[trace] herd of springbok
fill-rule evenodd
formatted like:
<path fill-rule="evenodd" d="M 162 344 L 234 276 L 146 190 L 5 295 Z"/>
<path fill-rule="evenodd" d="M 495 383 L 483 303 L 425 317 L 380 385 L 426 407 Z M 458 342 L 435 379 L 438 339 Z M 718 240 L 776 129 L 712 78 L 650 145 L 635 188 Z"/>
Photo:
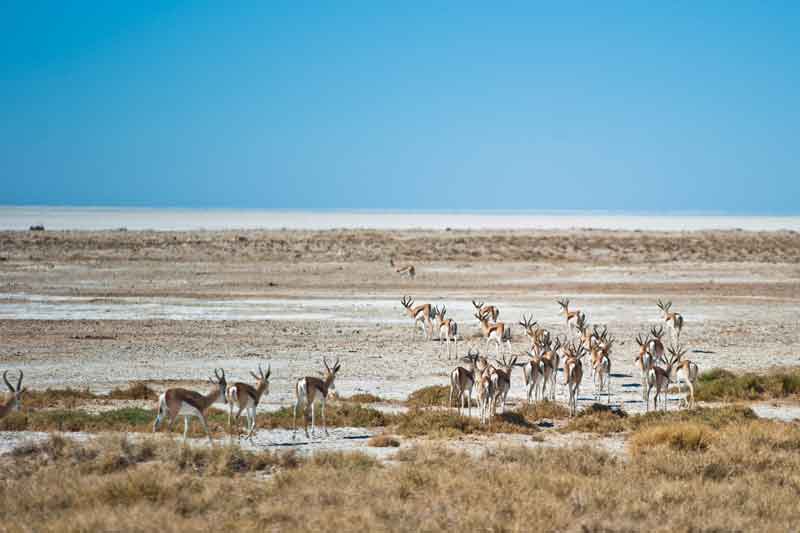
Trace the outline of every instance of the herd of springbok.
<path fill-rule="evenodd" d="M 566 388 L 568 405 L 571 415 L 576 415 L 578 394 L 584 375 L 584 358 L 586 356 L 597 402 L 604 393 L 608 404 L 611 398 L 611 381 L 612 349 L 616 341 L 605 326 L 589 325 L 584 311 L 570 307 L 569 299 L 557 299 L 566 327 L 564 337 L 554 336 L 525 313 L 519 323 L 531 344 L 526 351 L 506 358 L 511 349 L 511 328 L 499 319 L 499 307 L 473 300 L 474 314 L 486 343 L 486 351 L 493 345 L 496 353 L 492 361 L 471 345 L 461 361 L 466 365 L 456 367 L 450 374 L 450 406 L 455 399 L 459 414 L 465 409 L 470 417 L 473 391 L 476 397 L 481 423 L 488 421 L 496 412 L 498 403 L 503 412 L 511 383 L 513 367 L 522 367 L 528 403 L 544 400 L 555 401 L 559 369 L 563 377 L 560 386 Z M 672 342 L 666 350 L 662 340 L 664 333 L 663 325 L 651 328 L 650 333 L 635 337 L 640 348 L 633 363 L 640 369 L 643 398 L 649 411 L 652 399 L 653 407 L 667 409 L 667 391 L 671 383 L 688 387 L 688 405 L 694 405 L 694 384 L 698 375 L 698 364 L 683 358 L 687 350 L 680 345 L 680 336 L 683 326 L 683 315 L 670 311 L 671 303 L 658 300 L 663 320 L 670 330 Z M 448 359 L 451 355 L 450 344 L 457 350 L 458 327 L 454 320 L 445 318 L 446 308 L 427 304 L 415 305 L 410 297 L 404 296 L 400 302 L 414 322 L 412 333 L 421 332 L 428 341 L 436 330 L 441 345 L 446 347 Z"/>
<path fill-rule="evenodd" d="M 471 344 L 461 361 L 466 365 L 455 367 L 450 376 L 450 405 L 456 400 L 459 414 L 465 409 L 470 417 L 473 389 L 477 400 L 481 424 L 493 418 L 499 404 L 502 413 L 511 385 L 511 374 L 515 367 L 522 367 L 528 403 L 556 399 L 557 375 L 560 370 L 563 376 L 560 386 L 566 388 L 570 413 L 576 414 L 578 396 L 584 373 L 584 359 L 587 355 L 596 401 L 604 394 L 608 403 L 611 397 L 611 357 L 615 339 L 605 326 L 590 326 L 583 311 L 571 307 L 568 299 L 558 299 L 566 327 L 565 336 L 553 335 L 526 314 L 518 322 L 531 344 L 524 353 L 511 355 L 511 327 L 499 320 L 500 308 L 473 300 L 474 314 L 486 343 L 486 352 L 493 344 L 496 355 L 492 361 Z M 255 385 L 237 381 L 228 387 L 224 369 L 216 369 L 209 381 L 214 388 L 206 394 L 182 388 L 169 388 L 159 396 L 153 431 L 167 418 L 170 431 L 179 416 L 184 416 L 184 440 L 187 435 L 190 417 L 198 418 L 211 442 L 207 421 L 208 408 L 219 402 L 228 405 L 230 429 L 236 424 L 244 411 L 246 419 L 246 436 L 252 439 L 256 424 L 256 410 L 262 397 L 269 393 L 270 365 L 265 373 L 259 364 L 257 373 L 251 372 Z M 663 342 L 664 330 L 662 325 L 636 337 L 639 349 L 634 362 L 641 372 L 643 398 L 649 411 L 651 394 L 654 408 L 667 409 L 667 389 L 673 383 L 688 385 L 688 405 L 694 405 L 694 383 L 698 374 L 697 364 L 683 358 L 687 350 L 679 344 L 684 317 L 670 310 L 671 303 L 658 300 L 658 304 L 673 341 L 666 349 Z M 297 411 L 304 407 L 304 429 L 307 439 L 315 436 L 316 403 L 320 403 L 323 429 L 326 435 L 325 402 L 334 387 L 334 380 L 341 367 L 338 359 L 331 365 L 323 357 L 324 377 L 305 376 L 295 382 L 293 439 L 297 430 Z M 449 358 L 458 358 L 459 327 L 455 320 L 446 317 L 447 306 L 417 305 L 406 295 L 400 302 L 414 322 L 412 334 L 420 333 L 429 341 L 436 331 L 442 352 Z M 0 406 L 0 418 L 21 408 L 22 396 L 27 389 L 22 387 L 23 373 L 20 369 L 16 388 L 8 379 L 8 371 L 3 372 L 3 379 L 11 394 Z M 311 412 L 311 436 L 308 431 L 308 408 Z"/>

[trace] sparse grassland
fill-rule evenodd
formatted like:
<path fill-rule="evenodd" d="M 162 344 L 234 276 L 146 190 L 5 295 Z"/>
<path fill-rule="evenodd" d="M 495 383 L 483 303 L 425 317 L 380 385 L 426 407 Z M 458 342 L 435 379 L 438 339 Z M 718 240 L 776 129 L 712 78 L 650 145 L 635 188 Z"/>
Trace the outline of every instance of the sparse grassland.
<path fill-rule="evenodd" d="M 293 454 L 246 452 L 237 447 L 194 448 L 167 441 L 133 441 L 123 438 L 107 438 L 79 445 L 55 436 L 42 444 L 26 446 L 0 460 L 0 514 L 8 531 L 162 530 L 169 531 L 209 529 L 312 531 L 385 530 L 402 531 L 437 530 L 690 530 L 701 524 L 707 530 L 790 530 L 800 522 L 800 509 L 796 504 L 800 473 L 800 428 L 793 424 L 750 419 L 716 429 L 707 425 L 652 419 L 653 425 L 634 434 L 636 451 L 625 461 L 591 448 L 495 448 L 478 458 L 440 446 L 408 447 L 395 453 L 396 465 L 385 466 L 362 454 L 318 453 L 304 460 Z"/>
<path fill-rule="evenodd" d="M 774 368 L 761 373 L 735 373 L 720 369 L 715 369 L 702 373 L 698 379 L 698 384 L 695 389 L 695 398 L 700 401 L 731 401 L 781 399 L 800 394 L 800 368 Z"/>

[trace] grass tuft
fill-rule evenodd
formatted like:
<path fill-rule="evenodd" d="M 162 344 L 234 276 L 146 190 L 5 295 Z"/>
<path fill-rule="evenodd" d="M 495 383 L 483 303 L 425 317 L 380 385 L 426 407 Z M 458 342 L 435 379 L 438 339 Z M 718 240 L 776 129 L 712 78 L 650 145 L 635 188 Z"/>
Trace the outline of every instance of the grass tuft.
<path fill-rule="evenodd" d="M 629 449 L 635 454 L 651 452 L 653 447 L 666 445 L 676 451 L 703 451 L 707 449 L 713 440 L 713 432 L 711 428 L 702 424 L 688 422 L 645 428 L 634 433 L 628 442 Z"/>
<path fill-rule="evenodd" d="M 368 446 L 375 447 L 400 447 L 400 441 L 395 437 L 391 435 L 387 434 L 379 434 L 371 437 L 368 441 Z"/>
<path fill-rule="evenodd" d="M 800 394 L 800 369 L 796 368 L 786 369 L 778 368 L 762 373 L 753 373 L 735 374 L 727 370 L 715 369 L 702 373 L 695 388 L 695 398 L 700 401 L 728 401 L 777 399 L 784 398 Z"/>

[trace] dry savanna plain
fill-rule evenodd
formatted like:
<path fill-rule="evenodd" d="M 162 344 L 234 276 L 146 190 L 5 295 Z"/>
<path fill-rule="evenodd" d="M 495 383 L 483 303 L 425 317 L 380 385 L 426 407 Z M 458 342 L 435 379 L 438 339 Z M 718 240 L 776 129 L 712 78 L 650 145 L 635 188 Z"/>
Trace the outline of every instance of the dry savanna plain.
<path fill-rule="evenodd" d="M 15 384 L 18 369 L 24 371 L 22 409 L 0 418 L 0 529 L 7 531 L 150 531 L 155 530 L 392 531 L 778 531 L 797 530 L 800 519 L 800 234 L 794 232 L 699 231 L 675 232 L 578 230 L 564 231 L 241 231 L 0 232 L 0 367 Z M 512 334 L 509 354 L 524 360 L 529 343 L 519 322 L 524 312 L 557 336 L 569 333 L 555 299 L 564 297 L 613 335 L 610 393 L 596 394 L 588 370 L 579 388 L 576 416 L 570 417 L 560 371 L 555 402 L 526 403 L 522 369 L 513 368 L 507 406 L 485 425 L 448 407 L 449 374 L 460 362 L 417 333 L 399 301 L 406 294 L 418 304 L 444 305 L 459 327 L 458 360 L 473 346 L 490 356 L 470 301 L 496 305 Z M 228 406 L 219 401 L 208 413 L 213 447 L 195 418 L 185 442 L 182 423 L 152 434 L 158 395 L 170 386 L 206 392 L 215 368 L 223 368 L 229 384 L 239 380 L 253 384 L 258 365 L 271 369 L 268 391 L 259 404 L 254 437 L 243 439 L 244 420 L 228 425 Z M 696 407 L 683 406 L 685 387 L 670 388 L 667 412 L 646 412 L 634 338 L 663 323 L 657 300 L 669 300 L 685 319 L 681 341 L 701 372 L 695 385 Z M 319 408 L 315 438 L 292 430 L 295 384 L 301 376 L 322 376 L 324 357 L 342 364 L 326 406 L 329 435 L 322 432 Z M 397 274 L 391 264 L 416 266 L 414 279 Z"/>

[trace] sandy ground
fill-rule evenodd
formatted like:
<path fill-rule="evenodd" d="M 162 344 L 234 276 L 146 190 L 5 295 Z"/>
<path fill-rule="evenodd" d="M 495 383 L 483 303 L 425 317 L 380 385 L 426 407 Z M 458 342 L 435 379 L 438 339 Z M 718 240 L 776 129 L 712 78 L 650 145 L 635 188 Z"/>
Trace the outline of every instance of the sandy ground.
<path fill-rule="evenodd" d="M 470 300 L 474 297 L 501 307 L 500 320 L 513 324 L 513 352 L 522 352 L 528 344 L 517 322 L 525 312 L 555 333 L 567 333 L 555 299 L 562 295 L 588 314 L 591 324 L 606 324 L 619 341 L 612 357 L 612 396 L 607 400 L 632 412 L 643 411 L 638 372 L 634 369 L 635 335 L 660 322 L 656 298 L 671 299 L 687 321 L 681 338 L 702 370 L 717 367 L 735 370 L 756 370 L 774 365 L 800 365 L 800 234 L 792 232 L 620 232 L 577 230 L 544 232 L 397 231 L 86 232 L 0 232 L 0 368 L 23 368 L 28 388 L 88 387 L 99 393 L 135 380 L 196 380 L 198 388 L 215 367 L 224 367 L 230 380 L 247 379 L 258 363 L 272 365 L 271 389 L 263 408 L 269 410 L 291 403 L 294 379 L 320 372 L 322 355 L 341 358 L 342 370 L 335 385 L 342 396 L 366 391 L 388 399 L 402 399 L 421 386 L 446 383 L 454 362 L 441 355 L 439 344 L 412 336 L 412 324 L 398 301 L 408 293 L 419 303 L 445 304 L 464 337 L 457 350 L 463 355 L 468 342 L 481 343 Z M 399 264 L 415 263 L 418 274 L 414 280 L 398 276 L 388 264 L 391 257 Z M 525 395 L 519 370 L 513 374 L 510 398 L 515 402 Z M 587 375 L 581 390 L 581 406 L 593 401 L 591 379 Z"/>

